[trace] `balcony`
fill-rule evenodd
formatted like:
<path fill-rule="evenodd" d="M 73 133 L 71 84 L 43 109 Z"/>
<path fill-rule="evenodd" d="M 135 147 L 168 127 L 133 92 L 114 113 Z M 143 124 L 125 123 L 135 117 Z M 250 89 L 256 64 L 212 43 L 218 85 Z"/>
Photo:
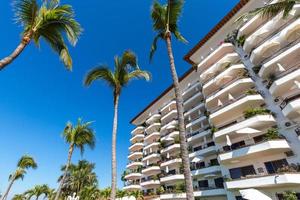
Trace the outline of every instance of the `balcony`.
<path fill-rule="evenodd" d="M 199 69 L 201 73 L 202 72 L 215 63 L 225 55 L 229 53 L 231 53 L 235 51 L 235 50 L 234 46 L 230 43 L 224 43 L 221 45 L 215 50 L 211 53 L 199 63 L 198 67 L 198 71 Z M 190 59 L 195 60 L 199 60 L 199 58 L 194 58 L 192 57 L 197 55 L 196 54 L 190 57 L 192 58 Z"/>
<path fill-rule="evenodd" d="M 146 155 L 145 156 L 143 159 L 143 161 L 148 161 L 146 160 L 153 161 L 161 159 L 160 158 L 160 154 L 157 152 L 153 152 L 151 153 L 150 153 Z"/>
<path fill-rule="evenodd" d="M 279 32 L 271 38 L 264 42 L 253 51 L 251 55 L 250 59 L 252 63 L 257 64 L 260 62 L 264 62 L 270 58 L 270 57 L 273 58 L 288 47 L 292 46 L 298 43 L 299 41 L 300 23 L 300 19 L 298 19 L 286 27 L 280 32 Z"/>
<path fill-rule="evenodd" d="M 297 187 L 299 187 L 300 183 L 300 174 L 298 173 L 282 173 L 282 174 L 262 175 L 253 175 L 248 177 L 244 179 L 235 180 L 229 181 L 225 183 L 227 188 L 230 189 L 237 189 L 256 188 L 266 188 L 283 187 L 287 186 L 292 187 L 292 186 Z"/>
<path fill-rule="evenodd" d="M 231 139 L 237 138 L 242 136 L 243 132 L 247 131 L 247 129 L 263 130 L 269 127 L 276 125 L 276 121 L 274 117 L 270 114 L 265 114 L 263 115 L 257 115 L 248 119 L 242 120 L 244 121 L 237 122 L 230 126 L 221 130 L 215 132 L 214 135 L 215 140 L 217 143 L 221 143 L 225 141 L 226 141 L 226 135 L 230 136 Z"/>
<path fill-rule="evenodd" d="M 137 134 L 131 138 L 130 141 L 132 143 L 139 142 L 143 141 L 144 137 L 144 134 Z"/>
<path fill-rule="evenodd" d="M 164 146 L 162 150 L 161 149 L 161 154 L 164 154 L 170 152 L 179 151 L 180 149 L 180 144 L 175 144 L 177 143 L 173 144 L 172 144 Z"/>
<path fill-rule="evenodd" d="M 128 159 L 131 160 L 135 160 L 143 157 L 143 152 L 141 151 L 137 152 L 132 152 L 129 156 L 128 154 Z"/>
<path fill-rule="evenodd" d="M 298 89 L 300 80 L 300 71 L 299 67 L 300 65 L 296 65 L 296 66 L 289 69 L 277 75 L 276 78 L 277 80 L 274 81 L 271 86 L 269 90 L 271 94 L 275 97 L 280 97 L 285 96 L 285 94 L 289 91 L 293 89 Z"/>
<path fill-rule="evenodd" d="M 160 178 L 160 182 L 162 183 L 166 183 L 178 181 L 183 181 L 184 179 L 184 175 L 182 174 L 168 174 L 164 175 L 164 176 Z"/>
<path fill-rule="evenodd" d="M 141 185 L 135 184 L 131 185 L 128 185 L 122 188 L 125 190 L 128 191 L 141 190 L 142 189 Z"/>
<path fill-rule="evenodd" d="M 244 160 L 254 159 L 258 157 L 262 157 L 276 154 L 285 152 L 290 150 L 290 147 L 288 143 L 285 139 L 279 139 L 277 140 L 263 141 L 263 142 L 250 145 L 246 146 L 243 146 L 242 148 L 234 150 L 229 152 L 221 153 L 219 154 L 219 158 L 220 162 L 225 163 L 232 163 Z"/>
<path fill-rule="evenodd" d="M 125 177 L 126 180 L 133 180 L 140 179 L 142 176 L 143 175 L 139 172 L 134 172 L 130 173 L 127 175 Z"/>
<path fill-rule="evenodd" d="M 220 196 L 225 196 L 227 194 L 225 190 L 226 189 L 220 188 L 209 188 L 205 190 L 202 190 L 204 189 L 197 191 L 194 190 L 194 196 L 197 197 L 205 197 Z"/>
<path fill-rule="evenodd" d="M 257 30 L 263 25 L 264 25 L 267 20 L 266 18 L 263 18 L 259 15 L 255 15 L 255 16 L 248 20 L 242 25 L 240 29 L 239 28 L 238 38 L 244 35 L 247 36 L 249 36 Z M 262 4 L 261 6 L 263 6 Z"/>
<path fill-rule="evenodd" d="M 173 131 L 172 131 L 169 133 L 165 134 L 165 136 L 160 138 L 162 139 L 161 140 L 162 142 L 173 141 L 174 139 L 175 138 L 179 136 L 179 131 L 175 130 Z"/>
<path fill-rule="evenodd" d="M 139 150 L 143 148 L 143 143 L 139 142 L 137 143 L 136 143 L 130 146 L 129 149 L 131 151 L 135 151 Z"/>
<path fill-rule="evenodd" d="M 181 163 L 182 163 L 182 159 L 178 156 L 171 156 L 170 158 L 166 158 L 162 160 L 161 167 L 172 166 L 176 166 Z"/>
<path fill-rule="evenodd" d="M 184 101 L 183 105 L 186 111 L 187 110 L 188 110 L 195 106 L 198 102 L 202 100 L 202 93 L 200 92 L 198 92 L 196 93 L 185 101 Z"/>
<path fill-rule="evenodd" d="M 134 135 L 139 134 L 143 134 L 144 133 L 144 129 L 146 129 L 142 126 L 137 126 L 132 132 L 131 130 L 131 134 Z"/>
<path fill-rule="evenodd" d="M 192 152 L 189 154 L 189 158 L 193 158 L 197 156 L 206 156 L 214 154 L 217 152 L 217 149 L 215 145 L 213 144 L 210 146 L 205 146 L 198 149 L 200 150 L 194 150 L 194 152 Z"/>
<path fill-rule="evenodd" d="M 222 107 L 210 115 L 210 119 L 213 124 L 218 127 L 221 124 L 227 121 L 231 121 L 237 117 L 243 115 L 243 112 L 248 109 L 251 108 L 260 107 L 263 103 L 264 105 L 264 100 L 262 96 L 260 94 L 252 95 L 251 95 L 244 94 L 239 97 L 238 98 L 233 100 L 228 104 Z"/>
<path fill-rule="evenodd" d="M 210 95 L 216 91 L 221 87 L 226 84 L 235 79 L 238 77 L 242 78 L 245 77 L 246 72 L 245 71 L 245 66 L 242 64 L 236 64 L 238 65 L 233 65 L 228 68 L 222 72 L 214 78 L 209 81 L 204 85 L 203 86 L 203 92 L 205 96 L 209 96 Z"/>
<path fill-rule="evenodd" d="M 160 137 L 160 133 L 158 132 L 153 132 L 151 133 L 146 135 L 145 139 L 144 140 L 145 143 L 149 143 L 153 141 L 158 140 Z"/>
<path fill-rule="evenodd" d="M 253 87 L 254 85 L 254 83 L 252 79 L 250 78 L 244 78 L 240 79 L 236 79 L 228 85 L 225 85 L 220 88 L 220 90 L 218 90 L 214 93 L 208 97 L 207 97 L 206 101 L 206 105 L 208 109 L 218 105 L 218 101 L 224 102 L 229 100 L 234 96 L 241 94 L 241 91 L 246 91 Z"/>
<path fill-rule="evenodd" d="M 161 129 L 161 132 L 163 132 L 169 129 L 173 129 L 177 126 L 178 122 L 178 120 L 173 120 L 163 126 Z"/>
<path fill-rule="evenodd" d="M 187 136 L 187 140 L 189 143 L 195 141 L 211 134 L 210 127 L 208 126 L 201 128 L 198 130 L 191 133 L 188 133 Z"/>
<path fill-rule="evenodd" d="M 149 176 L 161 173 L 161 170 L 159 166 L 155 164 L 151 165 L 149 165 L 145 167 L 142 171 L 142 172 L 144 175 Z"/>
<path fill-rule="evenodd" d="M 147 127 L 145 130 L 147 134 L 148 135 L 153 132 L 158 132 L 161 126 L 161 123 L 159 122 L 155 122 L 157 123 L 154 123 Z"/>
<path fill-rule="evenodd" d="M 192 114 L 200 109 L 206 105 L 202 102 L 201 103 L 191 108 L 184 113 L 184 117 L 186 117 Z"/>
<path fill-rule="evenodd" d="M 177 118 L 177 110 L 173 110 L 169 112 L 161 118 L 161 122 L 164 124 L 168 123 L 170 120 Z"/>
<path fill-rule="evenodd" d="M 142 187 L 149 188 L 159 187 L 160 185 L 160 180 L 156 179 L 158 180 L 150 178 L 149 178 L 147 179 L 142 179 L 141 184 Z"/>
<path fill-rule="evenodd" d="M 126 168 L 129 169 L 135 169 L 144 165 L 143 164 L 141 161 L 140 159 L 140 161 L 138 160 L 134 161 L 133 161 L 127 164 Z"/>
<path fill-rule="evenodd" d="M 200 78 L 204 84 L 208 82 L 209 80 L 213 78 L 219 74 L 227 68 L 233 64 L 238 64 L 236 63 L 240 60 L 238 54 L 234 52 L 235 53 L 230 53 L 226 55 L 213 65 L 202 73 L 201 72 Z"/>
<path fill-rule="evenodd" d="M 210 166 L 202 168 L 196 169 L 192 169 L 191 174 L 192 172 L 192 176 L 203 176 L 208 174 L 212 174 L 221 172 L 221 167 L 218 165 L 214 166 Z"/>
<path fill-rule="evenodd" d="M 145 151 L 149 149 L 152 149 L 153 151 L 159 149 L 160 147 L 160 142 L 155 142 L 147 144 L 144 148 Z"/>
<path fill-rule="evenodd" d="M 191 96 L 189 95 L 194 95 L 196 91 L 197 92 L 200 91 L 200 81 L 199 83 L 198 81 L 194 83 L 189 86 L 183 90 L 183 91 L 182 95 L 184 99 L 188 98 Z"/>
<path fill-rule="evenodd" d="M 176 106 L 176 102 L 177 101 L 173 100 L 171 101 L 164 106 L 162 107 L 160 111 L 161 111 L 161 115 L 163 116 L 169 112 L 170 111 L 175 109 L 175 111 L 177 107 Z"/>
<path fill-rule="evenodd" d="M 266 23 L 263 24 L 247 38 L 243 47 L 246 52 L 248 53 L 253 49 L 254 49 L 262 43 L 267 40 L 275 34 L 281 31 L 287 26 L 292 23 L 292 22 L 294 18 L 291 16 L 287 17 L 287 19 L 282 19 L 282 14 L 281 14 L 279 15 L 278 15 L 271 20 L 270 20 Z M 292 15 L 295 13 L 291 12 Z"/>
<path fill-rule="evenodd" d="M 300 92 L 297 93 L 292 95 L 285 98 L 283 102 L 282 102 L 280 106 L 284 115 L 290 119 L 295 119 L 300 117 Z"/>
<path fill-rule="evenodd" d="M 160 120 L 161 115 L 159 114 L 153 114 L 150 118 L 146 120 L 146 124 L 150 125 L 151 124 L 154 122 L 158 121 L 159 120 Z"/>
<path fill-rule="evenodd" d="M 202 115 L 200 116 L 199 116 L 195 119 L 191 120 L 191 122 L 186 124 L 186 129 L 187 129 L 195 125 L 196 124 L 197 124 L 206 119 L 207 119 L 207 117 L 203 115 Z"/>

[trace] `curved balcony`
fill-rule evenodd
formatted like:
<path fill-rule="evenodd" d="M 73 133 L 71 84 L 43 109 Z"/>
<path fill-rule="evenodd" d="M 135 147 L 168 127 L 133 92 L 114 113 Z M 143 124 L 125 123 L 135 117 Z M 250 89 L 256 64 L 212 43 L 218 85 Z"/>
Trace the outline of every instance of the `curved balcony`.
<path fill-rule="evenodd" d="M 136 143 L 130 146 L 129 149 L 130 151 L 134 151 L 141 150 L 143 147 L 143 143 L 139 142 L 137 143 Z"/>
<path fill-rule="evenodd" d="M 163 126 L 161 129 L 161 132 L 163 132 L 169 129 L 174 129 L 178 124 L 178 120 L 173 120 Z"/>
<path fill-rule="evenodd" d="M 257 64 L 260 62 L 265 62 L 263 61 L 270 57 L 274 57 L 278 55 L 279 50 L 284 49 L 285 48 L 290 45 L 298 43 L 298 39 L 300 38 L 299 34 L 300 32 L 300 19 L 297 19 L 297 20 L 290 24 L 281 31 L 255 49 L 252 53 L 250 59 L 252 63 Z"/>
<path fill-rule="evenodd" d="M 162 114 L 162 116 L 163 116 L 169 112 L 171 110 L 177 109 L 176 108 L 176 102 L 177 101 L 173 100 L 171 101 L 161 108 L 160 110 Z"/>
<path fill-rule="evenodd" d="M 223 43 L 216 49 L 200 62 L 199 61 L 198 67 L 198 71 L 199 69 L 201 73 L 202 72 L 215 63 L 225 55 L 229 53 L 231 53 L 235 51 L 235 50 L 234 46 L 230 43 Z M 196 55 L 194 55 L 190 58 L 193 60 L 199 60 L 199 58 L 192 58 L 193 56 L 197 56 Z"/>
<path fill-rule="evenodd" d="M 172 130 L 169 134 L 168 132 L 164 137 L 161 137 L 161 141 L 164 142 L 173 141 L 174 139 L 175 138 L 179 136 L 179 131 L 175 130 L 173 132 Z"/>
<path fill-rule="evenodd" d="M 280 106 L 282 109 L 283 114 L 290 119 L 296 119 L 300 117 L 300 94 L 299 92 L 297 93 L 292 95 L 286 98 Z"/>
<path fill-rule="evenodd" d="M 153 114 L 150 118 L 146 120 L 146 124 L 148 124 L 148 125 L 153 123 L 154 122 L 158 121 L 159 120 L 160 120 L 161 115 L 157 113 L 158 114 Z"/>
<path fill-rule="evenodd" d="M 270 114 L 267 114 L 263 115 L 257 115 L 248 119 L 238 122 L 228 127 L 221 130 L 215 132 L 214 134 L 214 138 L 217 143 L 221 143 L 225 141 L 226 141 L 226 135 L 230 136 L 232 139 L 240 137 L 244 134 L 252 134 L 248 131 L 251 129 L 252 130 L 263 130 L 269 127 L 276 125 L 276 121 L 274 117 Z"/>
<path fill-rule="evenodd" d="M 160 158 L 160 154 L 156 152 L 153 152 L 147 155 L 145 155 L 145 158 L 144 156 L 143 161 L 148 161 L 146 160 L 153 161 L 161 159 Z"/>
<path fill-rule="evenodd" d="M 154 152 L 155 150 L 160 148 L 160 142 L 155 142 L 147 144 L 144 148 L 145 151 L 149 149 L 152 149 Z"/>
<path fill-rule="evenodd" d="M 147 134 L 148 135 L 154 132 L 158 132 L 161 126 L 161 123 L 157 122 L 155 123 L 154 123 L 147 127 L 145 130 Z"/>
<path fill-rule="evenodd" d="M 210 146 L 199 148 L 199 150 L 194 150 L 194 152 L 192 152 L 189 154 L 189 158 L 193 158 L 197 156 L 206 156 L 214 154 L 217 152 L 217 149 L 215 145 L 212 145 Z"/>
<path fill-rule="evenodd" d="M 184 101 L 183 105 L 185 110 L 188 110 L 194 107 L 195 107 L 196 104 L 203 99 L 202 94 L 201 92 L 198 92 L 196 93 L 185 101 Z"/>
<path fill-rule="evenodd" d="M 200 123 L 202 121 L 207 119 L 207 117 L 203 115 L 199 116 L 195 119 L 193 120 L 191 120 L 191 122 L 186 124 L 186 129 L 188 129 L 196 124 Z"/>
<path fill-rule="evenodd" d="M 176 144 L 171 144 L 164 147 L 163 148 L 161 151 L 161 154 L 166 154 L 164 153 L 172 152 L 180 150 L 180 144 L 178 144 L 174 143 Z"/>
<path fill-rule="evenodd" d="M 128 159 L 131 160 L 135 160 L 143 157 L 143 152 L 141 151 L 139 152 L 133 152 L 129 154 L 131 155 L 128 155 Z"/>
<path fill-rule="evenodd" d="M 145 180 L 142 179 L 141 186 L 145 188 L 151 188 L 160 186 L 160 180 L 147 179 Z"/>
<path fill-rule="evenodd" d="M 264 105 L 264 99 L 260 94 L 252 95 L 243 94 L 243 95 L 232 101 L 228 104 L 222 107 L 210 115 L 210 119 L 212 123 L 216 126 L 218 126 L 225 121 L 231 121 L 239 116 L 243 115 L 243 112 L 249 108 L 258 107 L 260 107 L 263 103 Z"/>
<path fill-rule="evenodd" d="M 141 185 L 135 184 L 131 184 L 133 185 L 128 185 L 122 188 L 125 189 L 123 190 L 130 191 L 141 190 L 142 189 Z"/>
<path fill-rule="evenodd" d="M 187 139 L 188 137 L 187 141 L 190 143 L 192 142 L 200 139 L 211 134 L 211 131 L 209 126 L 205 126 L 207 127 L 204 127 L 198 130 L 191 133 L 188 133 L 187 135 Z"/>
<path fill-rule="evenodd" d="M 128 164 L 127 164 L 126 168 L 129 169 L 135 169 L 140 167 L 144 165 L 143 164 L 141 161 L 134 161 L 132 162 Z"/>
<path fill-rule="evenodd" d="M 161 122 L 164 124 L 168 123 L 170 120 L 177 118 L 177 110 L 173 110 L 169 112 L 161 118 Z"/>
<path fill-rule="evenodd" d="M 179 157 L 170 157 L 170 158 L 163 160 L 161 164 L 161 167 L 171 166 L 178 165 L 181 163 L 182 163 L 182 159 Z"/>
<path fill-rule="evenodd" d="M 137 126 L 133 131 L 132 129 L 131 134 L 134 135 L 139 134 L 143 134 L 144 133 L 144 129 L 146 129 L 142 126 Z"/>
<path fill-rule="evenodd" d="M 144 142 L 146 143 L 150 143 L 151 142 L 159 139 L 160 137 L 160 133 L 158 132 L 153 132 L 151 133 L 146 135 L 145 139 L 144 137 Z"/>
<path fill-rule="evenodd" d="M 190 85 L 186 88 L 184 89 L 182 95 L 184 99 L 188 98 L 191 96 L 189 95 L 194 95 L 194 93 L 200 91 L 200 82 L 198 81 Z"/>
<path fill-rule="evenodd" d="M 219 158 L 220 162 L 225 163 L 232 163 L 237 161 L 253 159 L 257 158 L 257 156 L 259 157 L 278 154 L 278 153 L 282 153 L 290 150 L 290 147 L 288 143 L 285 139 L 279 139 L 277 140 L 272 140 L 254 144 L 242 147 L 242 148 L 227 152 L 219 154 Z"/>
<path fill-rule="evenodd" d="M 210 166 L 198 169 L 195 169 L 191 171 L 193 177 L 194 176 L 203 176 L 209 174 L 220 173 L 221 171 L 221 167 L 218 165 L 214 166 Z"/>
<path fill-rule="evenodd" d="M 184 113 L 184 117 L 186 117 L 194 113 L 206 105 L 202 102 L 196 106 L 191 108 Z"/>
<path fill-rule="evenodd" d="M 126 180 L 133 180 L 140 179 L 142 176 L 142 174 L 138 172 L 132 172 L 134 173 L 130 173 L 127 175 L 125 177 Z"/>
<path fill-rule="evenodd" d="M 132 143 L 138 142 L 142 142 L 144 138 L 144 134 L 137 134 L 131 138 L 130 141 Z"/>
<path fill-rule="evenodd" d="M 148 165 L 150 166 L 146 166 L 142 171 L 143 174 L 147 176 L 155 175 L 161 173 L 161 170 L 159 166 L 157 165 Z"/>
<path fill-rule="evenodd" d="M 167 174 L 160 178 L 160 182 L 163 183 L 167 183 L 179 181 L 183 181 L 184 179 L 184 175 L 182 174 Z"/>

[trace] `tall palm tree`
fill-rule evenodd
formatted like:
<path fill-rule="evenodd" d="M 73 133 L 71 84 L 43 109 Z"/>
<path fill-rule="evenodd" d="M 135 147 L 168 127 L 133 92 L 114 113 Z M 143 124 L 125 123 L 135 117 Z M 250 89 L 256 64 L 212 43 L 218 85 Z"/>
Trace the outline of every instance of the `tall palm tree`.
<path fill-rule="evenodd" d="M 183 0 L 168 0 L 168 4 L 162 5 L 157 1 L 154 1 L 151 14 L 152 19 L 153 23 L 153 28 L 157 33 L 152 45 L 150 53 L 150 60 L 152 59 L 155 52 L 157 48 L 157 43 L 159 39 L 163 39 L 166 43 L 170 65 L 170 69 L 173 81 L 173 83 L 177 108 L 178 120 L 178 127 L 179 131 L 180 143 L 181 156 L 183 164 L 183 168 L 185 179 L 186 191 L 188 200 L 194 199 L 193 190 L 193 185 L 191 176 L 189 155 L 188 152 L 188 147 L 185 132 L 185 128 L 183 111 L 183 100 L 182 93 L 180 88 L 178 76 L 176 70 L 173 53 L 171 40 L 173 34 L 176 39 L 182 42 L 187 42 L 184 38 L 179 31 L 178 27 L 178 23 L 182 10 L 184 2 Z"/>
<path fill-rule="evenodd" d="M 40 198 L 38 197 L 44 196 L 44 198 L 49 197 L 49 193 L 51 189 L 50 189 L 48 185 L 44 184 L 42 185 L 38 185 L 34 186 L 34 188 L 27 190 L 24 194 L 27 198 L 28 199 L 32 199 L 30 198 L 35 197 L 35 200 L 37 200 Z"/>
<path fill-rule="evenodd" d="M 112 88 L 113 92 L 114 114 L 112 134 L 112 173 L 111 194 L 111 200 L 115 200 L 116 192 L 117 175 L 116 162 L 116 139 L 117 135 L 118 115 L 119 98 L 123 87 L 127 86 L 131 80 L 139 78 L 140 79 L 142 78 L 148 80 L 150 79 L 150 74 L 146 71 L 141 70 L 138 65 L 136 55 L 132 51 L 126 50 L 121 57 L 116 56 L 114 60 L 115 64 L 114 71 L 111 71 L 109 67 L 105 65 L 99 66 L 92 70 L 86 75 L 84 83 L 87 86 L 91 85 L 91 83 L 97 80 L 103 80 Z"/>
<path fill-rule="evenodd" d="M 21 40 L 19 44 L 13 52 L 8 56 L 0 60 L 0 70 L 4 69 L 7 65 L 14 61 L 22 52 L 28 44 L 32 41 L 38 46 L 39 46 L 41 38 L 45 40 L 55 52 L 57 52 L 60 58 L 63 62 L 66 67 L 71 70 L 72 66 L 72 60 L 67 46 L 65 41 L 64 36 L 65 35 L 71 45 L 75 46 L 82 31 L 80 24 L 76 21 L 74 17 L 75 15 L 72 6 L 64 4 L 65 5 L 60 5 L 60 2 L 52 0 L 44 1 L 40 6 L 36 0 L 16 0 L 14 4 L 14 9 L 17 23 L 23 26 L 24 30 L 23 31 Z"/>
<path fill-rule="evenodd" d="M 281 13 L 282 13 L 282 15 L 283 19 L 287 17 L 293 8 L 295 4 L 300 3 L 300 0 L 280 0 L 274 3 L 268 4 L 267 4 L 262 7 L 257 8 L 240 16 L 236 21 L 236 23 L 240 23 L 258 14 L 259 14 L 264 18 L 270 19 L 271 18 Z"/>
<path fill-rule="evenodd" d="M 93 186 L 85 186 L 81 191 L 79 194 L 81 200 L 99 200 L 101 195 L 100 196 L 100 191 L 97 187 Z"/>
<path fill-rule="evenodd" d="M 100 193 L 101 197 L 105 199 L 106 200 L 110 198 L 111 194 L 111 188 L 109 187 L 107 188 L 106 188 L 100 191 Z"/>
<path fill-rule="evenodd" d="M 63 132 L 63 136 L 65 140 L 69 145 L 69 149 L 67 163 L 65 169 L 64 175 L 61 179 L 59 186 L 56 193 L 55 200 L 58 200 L 64 183 L 65 183 L 65 179 L 71 163 L 71 159 L 73 154 L 74 148 L 78 148 L 80 151 L 82 155 L 85 149 L 85 146 L 89 146 L 92 150 L 94 148 L 95 144 L 95 134 L 94 130 L 90 127 L 91 123 L 92 122 L 89 122 L 83 123 L 81 119 L 78 119 L 76 126 L 73 126 L 72 123 L 68 122 Z"/>
<path fill-rule="evenodd" d="M 35 161 L 31 156 L 25 155 L 24 154 L 19 160 L 17 164 L 17 168 L 15 172 L 14 172 L 9 176 L 9 180 L 10 182 L 8 187 L 6 191 L 2 197 L 1 200 L 6 200 L 9 193 L 15 181 L 21 179 L 23 180 L 24 177 L 27 172 L 28 169 L 33 168 L 31 169 L 36 169 L 37 167 L 37 165 Z"/>

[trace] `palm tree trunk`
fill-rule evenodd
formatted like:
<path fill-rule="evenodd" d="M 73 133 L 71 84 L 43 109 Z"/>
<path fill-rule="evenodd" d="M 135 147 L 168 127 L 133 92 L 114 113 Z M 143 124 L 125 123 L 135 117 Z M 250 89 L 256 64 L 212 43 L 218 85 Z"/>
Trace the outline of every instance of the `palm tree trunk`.
<path fill-rule="evenodd" d="M 71 160 L 74 149 L 74 144 L 71 144 L 69 148 L 68 159 L 67 158 L 67 163 L 64 174 L 61 180 L 58 188 L 57 191 L 55 198 L 55 200 L 58 200 L 59 199 L 62 188 L 65 181 L 66 176 L 70 165 L 71 164 Z"/>
<path fill-rule="evenodd" d="M 13 176 L 8 187 L 6 191 L 1 199 L 2 200 L 6 200 L 9 193 L 15 180 L 15 177 Z"/>
<path fill-rule="evenodd" d="M 179 84 L 178 76 L 176 70 L 173 53 L 171 41 L 171 34 L 167 32 L 166 37 L 166 42 L 167 46 L 170 65 L 170 68 L 172 76 L 175 93 L 176 102 L 179 128 L 180 148 L 181 152 L 181 156 L 183 164 L 183 170 L 185 179 L 186 195 L 187 199 L 190 200 L 194 200 L 193 187 L 192 179 L 191 175 L 190 166 L 190 162 L 189 157 L 188 148 L 185 131 L 184 116 L 183 99 L 181 91 Z"/>
<path fill-rule="evenodd" d="M 31 39 L 31 35 L 33 34 L 28 33 L 30 34 L 25 34 L 22 39 L 22 40 L 15 50 L 8 56 L 0 60 L 0 70 L 2 70 L 9 64 L 18 57 L 29 43 Z"/>
<path fill-rule="evenodd" d="M 116 144 L 117 134 L 118 116 L 118 112 L 119 98 L 119 94 L 116 94 L 114 100 L 114 117 L 113 121 L 112 140 L 112 174 L 111 191 L 110 200 L 115 200 L 116 196 L 117 178 L 117 172 L 116 153 Z"/>

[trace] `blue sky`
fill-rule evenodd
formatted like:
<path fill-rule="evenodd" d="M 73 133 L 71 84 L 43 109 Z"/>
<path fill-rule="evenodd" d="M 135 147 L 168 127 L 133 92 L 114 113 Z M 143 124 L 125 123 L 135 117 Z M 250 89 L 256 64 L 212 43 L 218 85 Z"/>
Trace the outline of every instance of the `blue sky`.
<path fill-rule="evenodd" d="M 151 71 L 153 78 L 152 82 L 134 81 L 123 91 L 120 101 L 117 158 L 119 176 L 126 167 L 130 133 L 133 128 L 129 121 L 168 86 L 171 84 L 165 44 L 161 42 L 152 64 L 148 62 L 149 49 L 154 35 L 151 28 L 150 9 L 152 1 L 146 0 L 117 0 L 113 1 L 101 0 L 69 1 L 65 0 L 63 2 L 72 4 L 76 12 L 78 21 L 83 25 L 84 32 L 76 47 L 71 49 L 74 65 L 74 72 L 68 72 L 56 56 L 43 42 L 39 50 L 32 44 L 26 48 L 19 58 L 0 73 L 0 89 L 1 93 L 0 104 L 0 193 L 6 189 L 8 174 L 15 169 L 16 162 L 22 154 L 29 154 L 34 156 L 39 166 L 37 170 L 29 172 L 25 179 L 15 184 L 13 188 L 13 193 L 20 193 L 36 184 L 48 183 L 51 187 L 56 187 L 60 166 L 66 162 L 68 147 L 61 138 L 61 134 L 66 122 L 70 120 L 74 122 L 79 117 L 89 121 L 95 121 L 94 125 L 97 135 L 97 142 L 96 147 L 93 151 L 87 150 L 82 158 L 96 163 L 96 172 L 99 178 L 100 186 L 102 188 L 110 185 L 110 162 L 111 128 L 113 110 L 111 90 L 102 83 L 98 83 L 89 88 L 82 87 L 83 78 L 87 71 L 97 64 L 104 63 L 113 66 L 113 57 L 127 49 L 135 51 L 139 58 L 139 64 L 141 68 Z M 174 52 L 178 73 L 182 74 L 191 67 L 183 60 L 183 56 L 236 4 L 239 0 L 188 0 L 185 5 L 183 16 L 180 22 L 181 33 L 190 41 L 187 45 L 174 42 Z M 11 0 L 6 0 L 1 3 L 0 11 L 1 15 L 0 22 L 2 29 L 1 34 L 0 57 L 4 57 L 14 49 L 18 43 L 22 28 L 14 23 Z M 77 151 L 73 158 L 73 162 L 81 158 Z M 122 183 L 118 177 L 120 188 Z"/>

